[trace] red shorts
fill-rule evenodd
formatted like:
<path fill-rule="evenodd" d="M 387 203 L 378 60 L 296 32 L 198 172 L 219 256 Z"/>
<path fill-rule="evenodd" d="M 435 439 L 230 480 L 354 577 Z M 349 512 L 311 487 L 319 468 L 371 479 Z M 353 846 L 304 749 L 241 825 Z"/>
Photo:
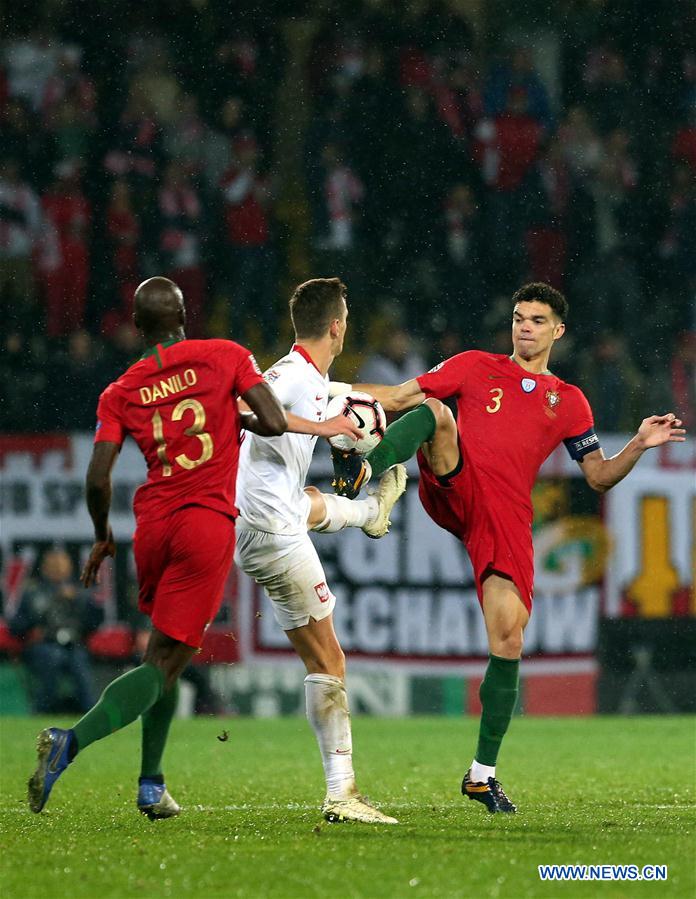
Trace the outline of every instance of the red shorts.
<path fill-rule="evenodd" d="M 169 637 L 197 648 L 201 646 L 205 630 L 215 617 L 221 604 L 224 586 L 233 558 L 235 542 L 234 520 L 222 513 L 198 506 L 186 506 L 163 518 L 138 523 L 134 537 L 134 553 L 139 584 L 139 609 L 150 617 L 154 626 Z"/>
<path fill-rule="evenodd" d="M 531 523 L 502 497 L 496 497 L 497 505 L 487 498 L 484 490 L 475 481 L 471 467 L 464 462 L 462 469 L 444 486 L 432 472 L 423 454 L 419 451 L 417 457 L 420 470 L 419 496 L 426 512 L 436 524 L 451 533 L 465 545 L 473 566 L 478 599 L 482 603 L 482 584 L 490 574 L 498 574 L 511 580 L 515 585 L 527 610 L 531 613 L 534 575 Z"/>

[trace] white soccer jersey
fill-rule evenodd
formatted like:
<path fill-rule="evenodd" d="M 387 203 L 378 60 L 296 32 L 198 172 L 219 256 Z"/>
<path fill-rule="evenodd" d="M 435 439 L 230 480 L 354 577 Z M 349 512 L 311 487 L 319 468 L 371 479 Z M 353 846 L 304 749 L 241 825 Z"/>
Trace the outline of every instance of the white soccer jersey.
<path fill-rule="evenodd" d="M 309 435 L 289 433 L 273 437 L 264 437 L 246 431 L 240 450 L 236 500 L 240 513 L 239 526 L 276 534 L 288 535 L 306 533 L 309 501 L 303 490 L 317 438 Z M 328 377 L 321 374 L 305 350 L 295 345 L 290 352 L 264 373 L 264 377 L 286 410 L 310 420 L 324 421 L 328 402 Z"/>

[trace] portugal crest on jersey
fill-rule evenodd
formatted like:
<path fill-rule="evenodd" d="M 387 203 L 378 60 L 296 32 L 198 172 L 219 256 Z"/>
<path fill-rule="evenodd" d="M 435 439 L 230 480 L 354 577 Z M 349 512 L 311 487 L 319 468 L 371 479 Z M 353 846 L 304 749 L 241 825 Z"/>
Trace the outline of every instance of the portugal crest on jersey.
<path fill-rule="evenodd" d="M 556 418 L 556 410 L 560 402 L 560 395 L 558 391 L 554 390 L 547 390 L 545 396 L 546 403 L 545 410 L 551 418 Z"/>
<path fill-rule="evenodd" d="M 523 378 L 521 382 L 522 389 L 526 393 L 530 393 L 537 387 L 537 383 L 534 379 L 530 378 Z"/>

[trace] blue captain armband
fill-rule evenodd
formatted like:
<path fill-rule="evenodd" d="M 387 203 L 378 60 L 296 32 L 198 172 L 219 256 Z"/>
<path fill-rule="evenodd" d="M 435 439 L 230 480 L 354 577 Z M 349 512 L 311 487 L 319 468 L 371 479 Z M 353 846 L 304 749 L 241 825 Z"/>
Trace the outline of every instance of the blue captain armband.
<path fill-rule="evenodd" d="M 580 435 L 564 439 L 563 441 L 572 459 L 580 463 L 588 453 L 598 450 L 600 447 L 599 438 L 592 427 Z"/>

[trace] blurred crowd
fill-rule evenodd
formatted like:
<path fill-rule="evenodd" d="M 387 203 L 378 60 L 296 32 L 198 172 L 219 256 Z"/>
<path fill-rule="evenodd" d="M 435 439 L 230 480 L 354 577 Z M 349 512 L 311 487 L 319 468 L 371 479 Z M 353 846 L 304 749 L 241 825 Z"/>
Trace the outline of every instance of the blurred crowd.
<path fill-rule="evenodd" d="M 73 557 L 61 545 L 48 545 L 40 555 L 32 573 L 24 571 L 21 576 L 17 600 L 4 622 L 0 618 L 0 655 L 21 659 L 25 669 L 22 686 L 32 712 L 40 714 L 87 712 L 96 701 L 100 676 L 93 663 L 97 661 L 121 667 L 133 667 L 141 662 L 150 636 L 150 621 L 126 602 L 119 610 L 124 620 L 110 626 L 105 620 L 103 597 L 98 589 L 84 589 L 78 578 Z M 182 675 L 192 691 L 189 714 L 218 714 L 230 710 L 211 686 L 209 669 L 205 666 L 189 665 Z M 130 582 L 128 593 L 138 589 Z"/>
<path fill-rule="evenodd" d="M 43 714 L 55 712 L 59 707 L 62 678 L 68 678 L 78 709 L 85 713 L 95 702 L 91 661 L 86 644 L 87 637 L 96 631 L 102 621 L 102 611 L 94 601 L 89 591 L 82 589 L 74 574 L 72 558 L 63 549 L 51 548 L 43 556 L 37 577 L 28 583 L 15 612 L 9 622 L 9 632 L 23 643 L 22 659 L 31 678 L 34 711 Z"/>
<path fill-rule="evenodd" d="M 285 295 L 295 275 L 339 275 L 350 287 L 355 367 L 403 379 L 471 345 L 506 352 L 509 347 L 509 295 L 525 280 L 546 280 L 565 291 L 571 304 L 569 334 L 558 348 L 554 369 L 586 390 L 601 429 L 631 429 L 644 414 L 673 406 L 691 426 L 696 423 L 696 30 L 682 3 L 566 1 L 557 5 L 554 21 L 527 33 L 488 20 L 485 36 L 442 1 L 412 2 L 404 10 L 373 0 L 325 4 L 175 0 L 152 17 L 161 4 L 96 4 L 88 21 L 84 3 L 58 0 L 20 14 L 0 45 L 0 308 L 5 326 L 0 364 L 0 429 L 7 431 L 91 429 L 98 392 L 140 355 L 130 320 L 133 289 L 141 279 L 162 272 L 178 282 L 186 295 L 190 336 L 227 336 L 247 343 L 263 358 L 286 348 Z M 286 157 L 295 154 L 302 202 L 280 216 Z M 288 229 L 307 233 L 304 259 L 290 260 Z M 282 90 L 295 79 L 303 90 Z"/>

